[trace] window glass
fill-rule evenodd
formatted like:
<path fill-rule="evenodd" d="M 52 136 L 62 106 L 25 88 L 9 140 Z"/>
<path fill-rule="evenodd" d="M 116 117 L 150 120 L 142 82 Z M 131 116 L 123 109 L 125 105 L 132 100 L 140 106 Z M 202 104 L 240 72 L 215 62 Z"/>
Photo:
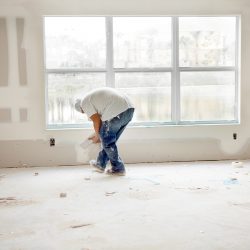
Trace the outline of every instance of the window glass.
<path fill-rule="evenodd" d="M 74 107 L 75 101 L 78 98 L 82 98 L 88 92 L 98 87 L 105 87 L 105 73 L 65 73 L 63 74 L 48 74 L 48 96 L 47 100 L 48 110 L 48 125 L 59 124 L 78 124 L 87 121 L 87 117 L 76 111 Z"/>
<path fill-rule="evenodd" d="M 179 62 L 180 66 L 184 67 L 209 66 L 235 66 L 235 52 L 236 30 L 236 17 L 179 17 Z"/>
<path fill-rule="evenodd" d="M 116 73 L 115 77 L 116 83 L 116 87 L 128 95 L 132 101 L 135 106 L 135 110 L 136 110 L 133 121 L 138 122 L 162 122 L 171 120 L 171 73 L 152 73 L 147 72 L 143 73 Z"/>
<path fill-rule="evenodd" d="M 46 64 L 47 69 L 57 69 L 80 68 L 104 68 L 106 64 L 106 44 L 105 21 L 105 17 L 45 17 L 45 30 Z"/>
<path fill-rule="evenodd" d="M 235 72 L 182 72 L 181 75 L 181 120 L 185 121 L 189 121 L 230 120 L 234 120 L 235 102 Z"/>
<path fill-rule="evenodd" d="M 172 47 L 171 38 L 171 18 L 167 17 L 115 17 L 113 20 L 113 28 L 114 64 L 114 68 L 149 67 L 171 67 L 171 45 Z"/>

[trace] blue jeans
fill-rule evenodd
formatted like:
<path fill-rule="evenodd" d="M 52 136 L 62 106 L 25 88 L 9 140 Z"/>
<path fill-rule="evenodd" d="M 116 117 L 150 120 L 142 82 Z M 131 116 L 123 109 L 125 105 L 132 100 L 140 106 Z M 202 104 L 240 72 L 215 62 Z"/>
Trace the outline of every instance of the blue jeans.
<path fill-rule="evenodd" d="M 99 154 L 97 158 L 97 165 L 98 165 L 105 169 L 108 162 L 110 159 L 111 166 L 113 171 L 117 171 L 121 172 L 125 171 L 124 163 L 123 162 L 118 153 L 118 151 L 116 143 L 122 133 L 127 125 L 132 119 L 134 111 L 134 108 L 130 108 L 128 109 L 117 116 L 108 121 L 104 121 L 100 129 L 99 134 L 102 145 L 102 149 L 99 153 Z"/>

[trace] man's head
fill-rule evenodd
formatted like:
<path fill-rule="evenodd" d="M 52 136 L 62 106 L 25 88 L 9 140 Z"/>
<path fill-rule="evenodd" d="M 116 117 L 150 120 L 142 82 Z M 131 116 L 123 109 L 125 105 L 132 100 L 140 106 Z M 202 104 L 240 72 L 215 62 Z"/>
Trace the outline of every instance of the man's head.
<path fill-rule="evenodd" d="M 81 100 L 79 99 L 78 98 L 75 102 L 75 108 L 78 112 L 83 113 L 84 113 L 84 112 L 81 106 Z"/>

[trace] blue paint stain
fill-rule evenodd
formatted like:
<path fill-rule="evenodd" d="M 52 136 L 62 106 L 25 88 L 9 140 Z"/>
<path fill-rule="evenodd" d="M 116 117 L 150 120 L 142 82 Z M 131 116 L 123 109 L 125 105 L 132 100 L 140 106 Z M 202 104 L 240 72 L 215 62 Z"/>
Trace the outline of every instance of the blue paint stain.
<path fill-rule="evenodd" d="M 227 179 L 223 181 L 224 185 L 230 185 L 239 184 L 239 181 L 235 178 L 231 178 Z"/>

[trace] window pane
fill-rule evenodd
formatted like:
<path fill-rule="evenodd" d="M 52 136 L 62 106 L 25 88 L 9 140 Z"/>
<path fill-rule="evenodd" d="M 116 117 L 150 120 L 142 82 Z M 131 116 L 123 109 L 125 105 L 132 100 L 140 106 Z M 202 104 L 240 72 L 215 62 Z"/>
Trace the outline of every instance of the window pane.
<path fill-rule="evenodd" d="M 77 98 L 81 98 L 89 91 L 98 87 L 105 87 L 105 73 L 90 73 L 72 74 L 68 74 L 49 74 L 48 77 L 48 125 L 59 124 L 76 124 L 88 121 L 86 115 L 82 115 L 74 109 L 74 103 Z"/>
<path fill-rule="evenodd" d="M 188 121 L 229 120 L 234 120 L 235 100 L 235 72 L 182 72 L 181 75 L 181 120 Z"/>
<path fill-rule="evenodd" d="M 114 49 L 114 67 L 119 68 L 144 67 L 171 67 L 171 18 L 167 17 L 115 17 L 113 20 L 113 27 L 114 39 L 113 43 Z"/>
<path fill-rule="evenodd" d="M 45 17 L 45 35 L 46 57 L 46 69 L 55 68 L 104 68 L 106 59 L 105 53 L 106 53 L 105 17 Z"/>
<path fill-rule="evenodd" d="M 171 121 L 171 73 L 116 73 L 115 76 L 116 88 L 120 89 L 129 96 L 135 106 L 135 112 L 133 120 L 135 122 L 153 122 L 157 121 L 162 122 Z"/>
<path fill-rule="evenodd" d="M 186 67 L 205 66 L 235 66 L 236 24 L 236 17 L 180 17 L 179 20 L 179 62 L 180 66 Z"/>

